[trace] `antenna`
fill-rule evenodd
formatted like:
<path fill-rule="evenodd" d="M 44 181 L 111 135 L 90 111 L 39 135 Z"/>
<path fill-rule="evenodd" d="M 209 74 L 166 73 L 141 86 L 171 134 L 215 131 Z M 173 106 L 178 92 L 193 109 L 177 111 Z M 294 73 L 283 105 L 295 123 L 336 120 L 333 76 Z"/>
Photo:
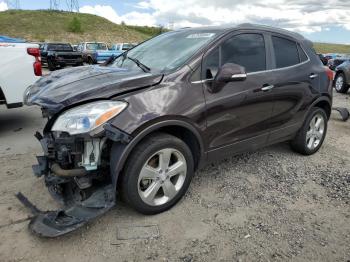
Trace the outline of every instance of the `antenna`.
<path fill-rule="evenodd" d="M 68 6 L 68 11 L 73 12 L 79 12 L 79 4 L 78 0 L 66 0 L 67 8 Z"/>
<path fill-rule="evenodd" d="M 5 1 L 9 9 L 20 9 L 20 1 L 18 0 L 7 0 Z"/>
<path fill-rule="evenodd" d="M 50 10 L 57 10 L 59 9 L 60 1 L 61 0 L 50 0 Z"/>

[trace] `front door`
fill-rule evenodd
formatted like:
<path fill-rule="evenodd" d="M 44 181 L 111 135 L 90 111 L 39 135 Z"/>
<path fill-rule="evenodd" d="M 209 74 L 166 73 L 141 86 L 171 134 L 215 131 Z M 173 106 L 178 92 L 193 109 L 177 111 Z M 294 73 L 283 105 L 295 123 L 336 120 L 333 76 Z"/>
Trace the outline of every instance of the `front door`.
<path fill-rule="evenodd" d="M 267 142 L 268 134 L 268 127 L 267 123 L 271 117 L 273 106 L 272 97 L 270 88 L 273 77 L 271 72 L 267 70 L 270 58 L 267 56 L 265 40 L 263 34 L 255 33 L 237 33 L 225 39 L 222 43 L 207 52 L 204 56 L 202 66 L 202 75 L 206 105 L 207 128 L 206 135 L 207 146 L 212 157 L 222 157 L 221 154 L 234 153 L 249 150 L 253 150 L 262 146 Z M 240 65 L 245 68 L 248 77 L 242 81 L 236 81 L 227 83 L 224 87 L 219 90 L 213 90 L 211 87 L 218 68 L 227 63 L 232 63 Z"/>

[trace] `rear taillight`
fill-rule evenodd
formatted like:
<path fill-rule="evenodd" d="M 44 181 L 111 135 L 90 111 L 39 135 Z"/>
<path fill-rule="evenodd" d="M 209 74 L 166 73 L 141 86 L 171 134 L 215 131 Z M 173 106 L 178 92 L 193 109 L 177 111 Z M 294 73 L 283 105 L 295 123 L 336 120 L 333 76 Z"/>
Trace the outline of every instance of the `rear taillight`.
<path fill-rule="evenodd" d="M 34 70 L 34 74 L 37 76 L 42 76 L 42 71 L 41 62 L 39 61 L 35 61 L 37 62 L 34 62 L 33 66 Z"/>
<path fill-rule="evenodd" d="M 333 81 L 334 79 L 334 72 L 330 69 L 327 67 L 325 67 L 326 69 L 327 76 L 329 80 L 329 81 Z"/>
<path fill-rule="evenodd" d="M 42 69 L 41 65 L 40 52 L 39 48 L 27 48 L 27 53 L 30 55 L 35 57 L 35 62 L 33 64 L 34 74 L 37 76 L 42 76 Z"/>
<path fill-rule="evenodd" d="M 40 57 L 40 52 L 39 48 L 27 48 L 27 52 L 28 54 L 33 56 L 36 57 Z"/>

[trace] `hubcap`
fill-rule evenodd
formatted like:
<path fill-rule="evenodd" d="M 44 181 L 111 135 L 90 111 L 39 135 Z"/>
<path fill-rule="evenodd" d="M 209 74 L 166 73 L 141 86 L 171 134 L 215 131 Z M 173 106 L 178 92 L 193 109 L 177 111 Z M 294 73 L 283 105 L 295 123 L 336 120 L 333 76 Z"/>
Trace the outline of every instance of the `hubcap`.
<path fill-rule="evenodd" d="M 341 90 L 341 87 L 342 89 L 344 83 L 344 79 L 343 76 L 339 75 L 336 80 L 335 86 L 336 90 L 339 90 L 337 91 Z"/>
<path fill-rule="evenodd" d="M 311 150 L 315 149 L 321 142 L 322 139 L 324 135 L 325 123 L 324 117 L 320 114 L 316 114 L 312 119 L 309 124 L 309 128 L 306 134 L 306 139 L 307 147 Z"/>
<path fill-rule="evenodd" d="M 144 202 L 149 205 L 154 206 L 162 205 L 172 200 L 177 194 L 183 186 L 187 172 L 187 166 L 185 158 L 177 149 L 167 148 L 157 152 L 148 159 L 141 170 L 138 181 L 138 191 L 139 195 Z"/>

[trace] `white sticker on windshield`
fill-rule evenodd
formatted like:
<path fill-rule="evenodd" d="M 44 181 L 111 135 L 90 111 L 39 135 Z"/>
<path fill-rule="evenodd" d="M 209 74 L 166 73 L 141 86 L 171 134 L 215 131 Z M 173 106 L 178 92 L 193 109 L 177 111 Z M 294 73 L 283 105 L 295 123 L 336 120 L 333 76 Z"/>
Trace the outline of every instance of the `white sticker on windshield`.
<path fill-rule="evenodd" d="M 209 38 L 215 35 L 214 33 L 197 33 L 195 34 L 191 34 L 186 37 L 187 38 L 197 39 L 200 38 Z"/>

